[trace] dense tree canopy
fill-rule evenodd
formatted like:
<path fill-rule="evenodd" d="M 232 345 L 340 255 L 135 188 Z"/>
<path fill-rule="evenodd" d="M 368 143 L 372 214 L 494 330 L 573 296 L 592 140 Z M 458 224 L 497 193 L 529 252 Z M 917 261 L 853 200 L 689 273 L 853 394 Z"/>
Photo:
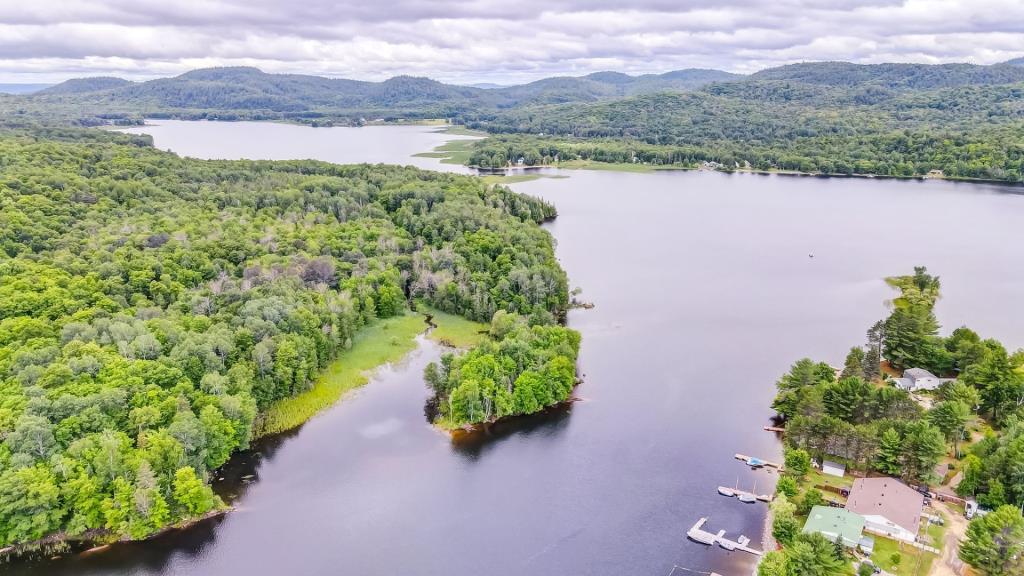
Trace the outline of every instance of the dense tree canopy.
<path fill-rule="evenodd" d="M 520 316 L 497 312 L 492 323 L 491 339 L 468 353 L 460 355 L 449 354 L 443 357 L 440 366 L 432 363 L 426 370 L 426 380 L 434 390 L 439 422 L 449 426 L 493 421 L 508 416 L 533 413 L 567 399 L 575 385 L 575 366 L 580 340 L 578 332 L 558 326 L 530 325 Z"/>
<path fill-rule="evenodd" d="M 340 166 L 317 162 L 196 161 L 153 150 L 142 140 L 95 131 L 7 131 L 0 138 L 0 545 L 32 541 L 61 529 L 73 536 L 97 529 L 137 538 L 177 520 L 195 517 L 222 506 L 207 484 L 209 473 L 250 442 L 254 423 L 271 403 L 304 391 L 361 327 L 377 318 L 405 313 L 407 299 L 421 299 L 439 309 L 488 322 L 498 310 L 530 320 L 531 328 L 516 324 L 509 336 L 452 363 L 458 375 L 447 378 L 461 400 L 459 418 L 478 419 L 477 404 L 490 398 L 487 386 L 506 385 L 505 376 L 527 383 L 515 398 L 514 412 L 532 412 L 572 385 L 578 334 L 554 325 L 568 304 L 567 278 L 555 260 L 551 237 L 536 224 L 555 216 L 551 205 L 469 178 L 389 166 Z M 502 377 L 483 378 L 485 363 L 499 360 Z M 472 396 L 468 380 L 477 365 L 482 396 Z"/>

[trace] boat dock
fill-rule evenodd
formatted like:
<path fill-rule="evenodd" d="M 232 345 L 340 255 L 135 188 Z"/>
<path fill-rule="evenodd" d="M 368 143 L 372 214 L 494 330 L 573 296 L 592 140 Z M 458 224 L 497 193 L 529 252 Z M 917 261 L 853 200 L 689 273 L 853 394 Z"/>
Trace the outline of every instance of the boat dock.
<path fill-rule="evenodd" d="M 752 502 L 755 500 L 770 503 L 775 496 L 767 494 L 760 494 L 736 488 L 723 486 L 719 486 L 718 489 L 719 494 L 726 496 L 740 497 L 741 501 Z"/>
<path fill-rule="evenodd" d="M 768 425 L 762 427 L 766 431 L 780 433 L 784 433 L 786 428 L 774 426 L 766 426 Z"/>
<path fill-rule="evenodd" d="M 717 545 L 726 550 L 737 550 L 753 554 L 758 556 L 762 555 L 762 551 L 748 547 L 750 539 L 741 535 L 735 541 L 725 538 L 725 530 L 721 530 L 716 533 L 709 532 L 703 529 L 704 524 L 708 521 L 708 517 L 702 517 L 687 532 L 687 537 L 696 542 L 707 545 Z"/>
<path fill-rule="evenodd" d="M 737 453 L 733 456 L 739 460 L 743 461 L 748 465 L 752 467 L 770 467 L 782 471 L 784 465 L 758 458 Z"/>

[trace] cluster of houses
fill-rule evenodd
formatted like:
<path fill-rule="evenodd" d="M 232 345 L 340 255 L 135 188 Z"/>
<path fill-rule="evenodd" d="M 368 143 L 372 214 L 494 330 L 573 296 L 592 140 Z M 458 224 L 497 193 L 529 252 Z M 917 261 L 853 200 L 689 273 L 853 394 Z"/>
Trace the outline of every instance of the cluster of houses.
<path fill-rule="evenodd" d="M 874 541 L 868 533 L 913 544 L 916 540 L 924 512 L 925 495 L 896 479 L 887 477 L 857 478 L 848 493 L 846 507 L 815 506 L 810 512 L 803 529 L 805 533 L 820 533 L 831 541 L 841 540 L 844 545 L 851 548 L 859 548 L 869 556 L 873 551 Z M 896 387 L 911 392 L 934 390 L 951 379 L 938 377 L 925 369 L 912 368 L 904 371 L 903 376 L 892 381 Z M 822 473 L 842 477 L 845 473 L 844 466 L 825 460 L 821 467 Z"/>
<path fill-rule="evenodd" d="M 919 530 L 925 503 L 925 496 L 896 479 L 885 477 L 856 479 L 848 494 L 846 508 L 815 506 L 810 512 L 803 529 L 805 533 L 820 533 L 831 541 L 841 540 L 849 548 L 860 548 L 865 554 L 871 554 L 874 546 L 874 539 L 864 533 L 873 534 L 914 544 Z"/>

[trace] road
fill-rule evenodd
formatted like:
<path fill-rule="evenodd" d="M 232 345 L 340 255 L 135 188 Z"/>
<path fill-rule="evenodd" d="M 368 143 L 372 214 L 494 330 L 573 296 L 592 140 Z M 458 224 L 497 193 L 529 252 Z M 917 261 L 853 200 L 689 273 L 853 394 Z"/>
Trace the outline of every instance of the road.
<path fill-rule="evenodd" d="M 961 511 L 943 502 L 933 501 L 932 506 L 938 508 L 944 513 L 947 523 L 947 529 L 944 536 L 941 558 L 933 562 L 928 576 L 966 576 L 967 568 L 958 556 L 959 545 L 966 533 L 968 522 Z"/>

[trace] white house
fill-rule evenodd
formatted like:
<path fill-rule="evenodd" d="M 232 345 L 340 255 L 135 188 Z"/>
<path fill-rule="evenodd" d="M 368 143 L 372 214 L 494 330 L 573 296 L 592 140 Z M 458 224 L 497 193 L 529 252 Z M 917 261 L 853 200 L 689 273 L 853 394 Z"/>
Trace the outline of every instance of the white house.
<path fill-rule="evenodd" d="M 908 542 L 915 542 L 924 504 L 924 496 L 896 479 L 885 477 L 878 478 L 860 478 L 855 480 L 847 501 L 846 509 L 865 517 L 865 531 Z"/>
<path fill-rule="evenodd" d="M 953 380 L 946 378 L 940 378 L 926 370 L 918 368 L 912 368 L 904 371 L 903 377 L 894 380 L 896 387 L 911 392 L 922 390 L 934 390 L 944 383 Z"/>

